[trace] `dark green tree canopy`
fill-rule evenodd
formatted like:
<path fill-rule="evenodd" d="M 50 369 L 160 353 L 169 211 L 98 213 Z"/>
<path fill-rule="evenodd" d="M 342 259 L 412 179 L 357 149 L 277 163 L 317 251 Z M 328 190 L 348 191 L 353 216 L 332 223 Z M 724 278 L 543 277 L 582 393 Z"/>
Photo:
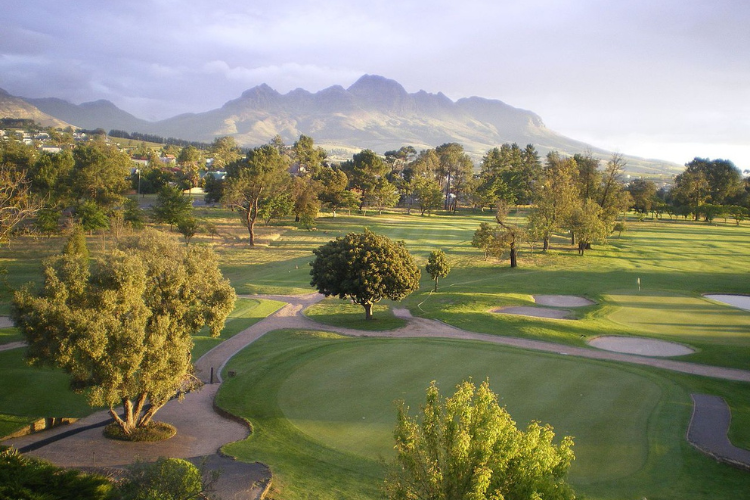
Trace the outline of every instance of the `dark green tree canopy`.
<path fill-rule="evenodd" d="M 351 233 L 335 239 L 313 251 L 316 257 L 311 263 L 311 285 L 327 296 L 337 296 L 342 299 L 348 298 L 363 306 L 367 319 L 372 319 L 372 305 L 383 299 L 400 300 L 418 289 L 421 272 L 402 242 L 394 242 L 385 236 L 377 235 L 366 229 L 364 233 Z"/>

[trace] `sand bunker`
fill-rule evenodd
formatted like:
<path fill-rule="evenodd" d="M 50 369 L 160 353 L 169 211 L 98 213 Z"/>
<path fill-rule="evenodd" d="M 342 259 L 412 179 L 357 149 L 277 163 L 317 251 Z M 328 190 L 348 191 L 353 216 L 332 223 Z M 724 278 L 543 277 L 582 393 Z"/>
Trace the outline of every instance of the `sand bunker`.
<path fill-rule="evenodd" d="M 516 307 L 507 307 L 495 309 L 491 312 L 497 313 L 519 315 L 543 318 L 556 319 L 567 319 L 569 312 L 564 310 L 539 308 L 540 307 L 533 307 L 520 306 Z"/>
<path fill-rule="evenodd" d="M 533 298 L 536 304 L 553 307 L 583 307 L 595 304 L 594 302 L 582 297 L 566 295 L 534 295 Z"/>
<path fill-rule="evenodd" d="M 652 339 L 635 337 L 611 336 L 600 336 L 588 342 L 591 346 L 608 351 L 631 354 L 656 357 L 667 357 L 687 355 L 696 351 L 684 345 L 671 342 Z"/>
<path fill-rule="evenodd" d="M 750 296 L 742 295 L 714 294 L 708 294 L 703 297 L 735 307 L 749 311 L 750 311 Z"/>
<path fill-rule="evenodd" d="M 1 316 L 0 317 L 0 328 L 9 328 L 14 326 L 13 322 L 12 321 L 9 317 Z"/>

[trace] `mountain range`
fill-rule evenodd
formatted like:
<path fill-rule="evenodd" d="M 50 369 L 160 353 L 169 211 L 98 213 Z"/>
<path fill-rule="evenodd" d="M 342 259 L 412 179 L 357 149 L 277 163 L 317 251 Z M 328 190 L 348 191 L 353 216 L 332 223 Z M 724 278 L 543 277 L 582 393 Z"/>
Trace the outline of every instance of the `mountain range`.
<path fill-rule="evenodd" d="M 292 143 L 302 134 L 312 137 L 316 143 L 335 154 L 346 155 L 367 148 L 380 153 L 407 145 L 420 149 L 432 148 L 447 142 L 459 142 L 476 161 L 490 149 L 506 143 L 534 144 L 542 156 L 552 150 L 571 155 L 589 150 L 599 157 L 606 158 L 611 153 L 549 130 L 536 113 L 513 107 L 501 101 L 476 97 L 468 97 L 453 101 L 441 93 L 434 94 L 423 91 L 408 93 L 397 81 L 374 75 L 364 75 L 348 88 L 333 86 L 314 93 L 299 88 L 283 95 L 265 84 L 246 90 L 239 98 L 229 101 L 220 108 L 201 113 L 190 113 L 155 122 L 140 119 L 118 108 L 111 102 L 103 100 L 77 105 L 57 98 L 22 99 L 0 92 L 0 117 L 14 106 L 2 104 L 10 100 L 21 107 L 18 100 L 34 109 L 44 119 L 67 123 L 86 129 L 103 128 L 145 133 L 188 140 L 208 142 L 219 136 L 233 136 L 239 145 L 249 147 L 266 143 L 278 133 L 287 143 Z M 679 171 L 681 167 L 668 162 L 627 157 L 630 173 L 668 174 Z"/>

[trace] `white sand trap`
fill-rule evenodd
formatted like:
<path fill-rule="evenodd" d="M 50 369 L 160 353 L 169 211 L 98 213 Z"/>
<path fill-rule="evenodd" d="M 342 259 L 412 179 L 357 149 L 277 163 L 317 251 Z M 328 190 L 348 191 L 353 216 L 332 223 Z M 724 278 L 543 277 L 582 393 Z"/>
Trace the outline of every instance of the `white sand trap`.
<path fill-rule="evenodd" d="M 750 311 L 750 296 L 742 295 L 716 294 L 708 294 L 703 296 L 706 298 L 745 310 Z"/>
<path fill-rule="evenodd" d="M 556 309 L 548 309 L 536 307 L 519 306 L 517 307 L 505 307 L 492 310 L 495 313 L 519 315 L 542 318 L 555 319 L 568 319 L 568 311 Z"/>
<path fill-rule="evenodd" d="M 667 357 L 687 355 L 696 351 L 682 344 L 665 341 L 652 339 L 634 337 L 612 336 L 600 336 L 588 342 L 590 346 L 609 351 L 623 353 L 657 357 Z"/>
<path fill-rule="evenodd" d="M 535 303 L 543 306 L 560 307 L 583 307 L 595 304 L 594 302 L 582 297 L 566 295 L 534 295 L 533 298 Z"/>
<path fill-rule="evenodd" d="M 13 322 L 12 321 L 9 317 L 1 316 L 0 317 L 0 328 L 10 328 L 14 326 Z"/>

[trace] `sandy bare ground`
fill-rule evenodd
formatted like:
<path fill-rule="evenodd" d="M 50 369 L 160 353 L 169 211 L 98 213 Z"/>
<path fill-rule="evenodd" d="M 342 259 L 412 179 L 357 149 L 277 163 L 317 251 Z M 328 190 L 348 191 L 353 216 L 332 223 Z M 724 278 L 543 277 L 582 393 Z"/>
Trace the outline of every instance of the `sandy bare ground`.
<path fill-rule="evenodd" d="M 596 303 L 583 297 L 567 295 L 534 295 L 533 298 L 536 304 L 543 306 L 558 307 L 583 307 L 593 305 Z"/>
<path fill-rule="evenodd" d="M 744 295 L 713 294 L 707 294 L 703 297 L 735 307 L 749 311 L 750 311 L 750 296 Z"/>
<path fill-rule="evenodd" d="M 13 322 L 12 321 L 9 317 L 5 316 L 0 316 L 0 328 L 10 328 L 14 326 Z"/>
<path fill-rule="evenodd" d="M 657 357 L 669 357 L 687 355 L 696 352 L 689 347 L 682 344 L 660 340 L 637 337 L 611 336 L 602 336 L 590 340 L 588 344 L 599 349 L 615 352 Z"/>
<path fill-rule="evenodd" d="M 159 412 L 158 419 L 177 426 L 178 434 L 172 439 L 157 443 L 126 443 L 109 440 L 103 437 L 101 428 L 85 428 L 108 419 L 106 412 L 94 414 L 67 427 L 3 442 L 21 448 L 30 446 L 67 430 L 84 429 L 80 432 L 40 447 L 29 453 L 62 466 L 88 467 L 93 466 L 101 467 L 127 464 L 137 459 L 152 460 L 160 456 L 169 456 L 181 458 L 212 457 L 223 444 L 241 439 L 248 435 L 247 427 L 223 416 L 214 411 L 213 400 L 220 384 L 218 376 L 222 368 L 236 353 L 268 332 L 281 329 L 308 329 L 330 331 L 352 336 L 377 336 L 391 338 L 435 337 L 480 341 L 524 349 L 587 358 L 635 364 L 723 379 L 750 382 L 750 371 L 694 364 L 685 362 L 569 346 L 547 342 L 464 331 L 441 322 L 422 318 L 410 318 L 406 326 L 396 330 L 382 332 L 353 330 L 320 324 L 304 316 L 301 311 L 324 298 L 319 293 L 300 296 L 249 296 L 253 298 L 266 298 L 288 302 L 280 310 L 215 347 L 196 362 L 196 373 L 205 382 L 210 382 L 210 374 L 213 367 L 215 384 L 208 384 L 200 391 L 187 395 L 183 402 L 171 401 Z M 270 479 L 268 468 L 261 464 L 244 464 L 236 461 L 235 466 L 247 480 L 244 484 L 232 485 L 235 489 L 228 498 L 257 498 L 261 488 L 249 486 L 256 481 Z M 399 317 L 409 318 L 408 311 L 398 310 Z"/>

